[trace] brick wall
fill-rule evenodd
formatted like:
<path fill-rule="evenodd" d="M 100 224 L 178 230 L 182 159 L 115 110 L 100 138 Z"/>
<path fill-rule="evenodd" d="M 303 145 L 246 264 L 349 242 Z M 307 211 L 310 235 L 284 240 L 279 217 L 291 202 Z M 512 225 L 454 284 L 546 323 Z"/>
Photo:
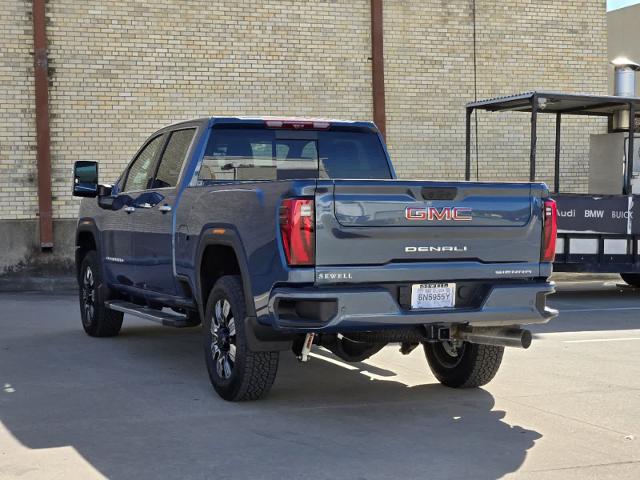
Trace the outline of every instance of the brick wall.
<path fill-rule="evenodd" d="M 36 188 L 37 180 L 35 164 L 35 135 L 33 69 L 33 57 L 32 26 L 29 5 L 22 1 L 2 0 L 0 4 L 0 219 L 34 218 L 37 211 L 37 203 Z"/>
<path fill-rule="evenodd" d="M 219 114 L 317 115 L 359 119 L 371 119 L 369 0 L 285 1 L 250 1 L 160 0 L 154 1 L 84 0 L 49 0 L 47 7 L 51 76 L 50 96 L 54 209 L 55 218 L 73 218 L 79 203 L 70 196 L 70 166 L 77 159 L 99 159 L 104 181 L 115 178 L 146 136 L 161 126 L 187 118 Z M 461 179 L 464 165 L 464 103 L 473 98 L 473 65 L 471 0 L 386 0 L 384 10 L 388 142 L 399 176 Z M 598 93 L 606 93 L 606 21 L 603 1 L 477 1 L 478 93 L 480 98 L 539 88 Z M 34 219 L 37 212 L 30 1 L 0 0 L 0 219 Z M 518 127 L 508 120 L 490 124 L 481 114 L 479 121 L 482 138 L 478 160 L 481 179 L 526 179 L 527 118 L 522 118 Z M 586 131 L 602 127 L 589 122 L 572 122 L 565 150 L 568 165 L 563 171 L 567 185 L 578 190 L 585 187 Z M 547 179 L 552 163 L 552 128 L 541 129 L 542 178 Z"/>
<path fill-rule="evenodd" d="M 56 70 L 51 93 L 52 112 L 55 116 L 51 123 L 54 161 L 54 209 L 57 216 L 65 217 L 75 215 L 76 202 L 69 199 L 69 165 L 77 158 L 98 159 L 104 167 L 105 179 L 115 178 L 146 136 L 161 126 L 185 119 L 210 115 L 243 115 L 268 113 L 278 115 L 319 115 L 371 118 L 371 101 L 369 49 L 369 11 L 367 2 L 335 1 L 328 2 L 278 1 L 267 2 L 209 1 L 95 1 L 57 0 L 49 2 L 51 61 Z"/>
<path fill-rule="evenodd" d="M 464 104 L 474 97 L 473 58 L 473 28 L 471 0 L 413 2 L 386 0 L 385 5 L 385 57 L 389 148 L 402 176 L 459 179 L 464 176 L 465 117 Z M 476 0 L 476 19 L 478 98 L 482 99 L 539 89 L 600 94 L 607 94 L 606 19 L 604 1 L 503 1 Z M 528 180 L 529 116 L 525 114 L 490 114 L 478 113 L 479 133 L 478 178 L 482 180 Z M 567 190 L 580 191 L 587 187 L 588 135 L 590 131 L 606 132 L 606 125 L 599 121 L 566 118 L 564 122 L 562 185 Z M 539 179 L 552 183 L 555 129 L 552 118 L 541 117 L 539 127 Z M 476 156 L 474 151 L 472 172 L 475 179 Z"/>
<path fill-rule="evenodd" d="M 607 30 L 604 1 L 552 1 L 530 2 L 522 1 L 494 2 L 483 0 L 478 2 L 478 39 L 479 97 L 495 96 L 534 89 L 599 94 L 607 94 Z M 506 179 L 528 180 L 528 163 L 517 160 L 528 159 L 529 125 L 527 115 L 513 125 L 515 114 L 511 114 L 501 130 L 490 132 L 479 160 L 482 179 L 502 176 Z M 569 117 L 563 118 L 562 187 L 564 191 L 585 192 L 588 184 L 589 132 L 606 133 L 606 120 Z M 538 144 L 539 178 L 552 184 L 554 141 L 554 117 L 541 116 Z M 482 165 L 490 158 L 494 169 L 488 177 L 484 176 Z M 480 126 L 480 133 L 488 129 L 483 122 Z M 492 160 L 497 156 L 499 161 Z"/>

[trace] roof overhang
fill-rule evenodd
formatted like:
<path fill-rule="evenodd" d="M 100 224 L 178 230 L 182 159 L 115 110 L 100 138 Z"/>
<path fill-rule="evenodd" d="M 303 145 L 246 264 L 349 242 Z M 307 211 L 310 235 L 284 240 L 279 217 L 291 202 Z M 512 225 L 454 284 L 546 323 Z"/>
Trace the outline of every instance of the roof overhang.
<path fill-rule="evenodd" d="M 537 103 L 537 113 L 547 113 L 595 116 L 609 116 L 623 110 L 628 110 L 631 105 L 635 106 L 636 112 L 640 112 L 640 97 L 605 96 L 581 94 L 569 94 L 556 92 L 538 91 L 534 91 L 514 95 L 472 102 L 465 105 L 469 109 L 478 109 L 495 112 L 511 111 L 522 112 L 531 112 L 535 103 Z"/>

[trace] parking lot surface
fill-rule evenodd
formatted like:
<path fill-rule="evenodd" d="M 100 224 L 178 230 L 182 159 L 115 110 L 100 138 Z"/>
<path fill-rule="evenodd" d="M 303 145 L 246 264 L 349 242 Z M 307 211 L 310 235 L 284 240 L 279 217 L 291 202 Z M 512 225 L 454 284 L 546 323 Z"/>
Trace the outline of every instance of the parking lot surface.
<path fill-rule="evenodd" d="M 640 292 L 599 282 L 561 285 L 561 291 L 549 303 L 563 312 L 557 320 L 533 330 L 537 335 L 530 350 L 507 350 L 498 377 L 484 389 L 461 391 L 441 387 L 429 371 L 421 348 L 404 357 L 391 345 L 364 363 L 349 365 L 318 349 L 307 364 L 299 364 L 290 353 L 282 353 L 279 375 L 270 396 L 263 401 L 234 404 L 219 399 L 210 386 L 204 367 L 198 329 L 173 330 L 127 316 L 119 338 L 91 339 L 82 332 L 76 296 L 39 293 L 0 294 L 0 478 L 117 478 L 390 479 L 435 479 L 552 478 L 563 479 L 640 478 Z"/>

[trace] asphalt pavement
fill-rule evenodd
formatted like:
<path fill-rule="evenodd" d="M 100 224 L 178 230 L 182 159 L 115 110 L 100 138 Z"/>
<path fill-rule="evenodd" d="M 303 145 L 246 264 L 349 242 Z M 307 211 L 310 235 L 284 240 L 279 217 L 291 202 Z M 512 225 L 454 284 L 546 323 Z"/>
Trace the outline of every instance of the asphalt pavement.
<path fill-rule="evenodd" d="M 0 479 L 98 478 L 317 479 L 484 479 L 505 478 L 542 479 L 640 479 L 640 291 L 594 280 L 562 284 L 550 303 L 562 312 L 558 320 L 534 329 L 535 339 L 530 350 L 506 350 L 502 368 L 493 382 L 483 389 L 459 391 L 440 386 L 429 371 L 420 348 L 405 357 L 392 345 L 362 364 L 346 364 L 325 351 L 316 349 L 308 364 L 299 364 L 290 353 L 282 353 L 279 374 L 270 396 L 263 401 L 234 404 L 219 399 L 210 386 L 205 371 L 198 329 L 173 330 L 127 316 L 120 337 L 94 340 L 82 333 L 76 296 L 47 293 L 0 293 Z"/>

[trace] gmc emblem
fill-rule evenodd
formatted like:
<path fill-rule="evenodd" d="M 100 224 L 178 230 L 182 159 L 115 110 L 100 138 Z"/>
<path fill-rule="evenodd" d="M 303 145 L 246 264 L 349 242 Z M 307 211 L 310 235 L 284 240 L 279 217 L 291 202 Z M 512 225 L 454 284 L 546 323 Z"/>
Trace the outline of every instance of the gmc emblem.
<path fill-rule="evenodd" d="M 405 210 L 405 219 L 413 221 L 472 221 L 471 208 L 455 207 L 443 207 L 439 209 L 436 207 L 407 207 Z"/>

